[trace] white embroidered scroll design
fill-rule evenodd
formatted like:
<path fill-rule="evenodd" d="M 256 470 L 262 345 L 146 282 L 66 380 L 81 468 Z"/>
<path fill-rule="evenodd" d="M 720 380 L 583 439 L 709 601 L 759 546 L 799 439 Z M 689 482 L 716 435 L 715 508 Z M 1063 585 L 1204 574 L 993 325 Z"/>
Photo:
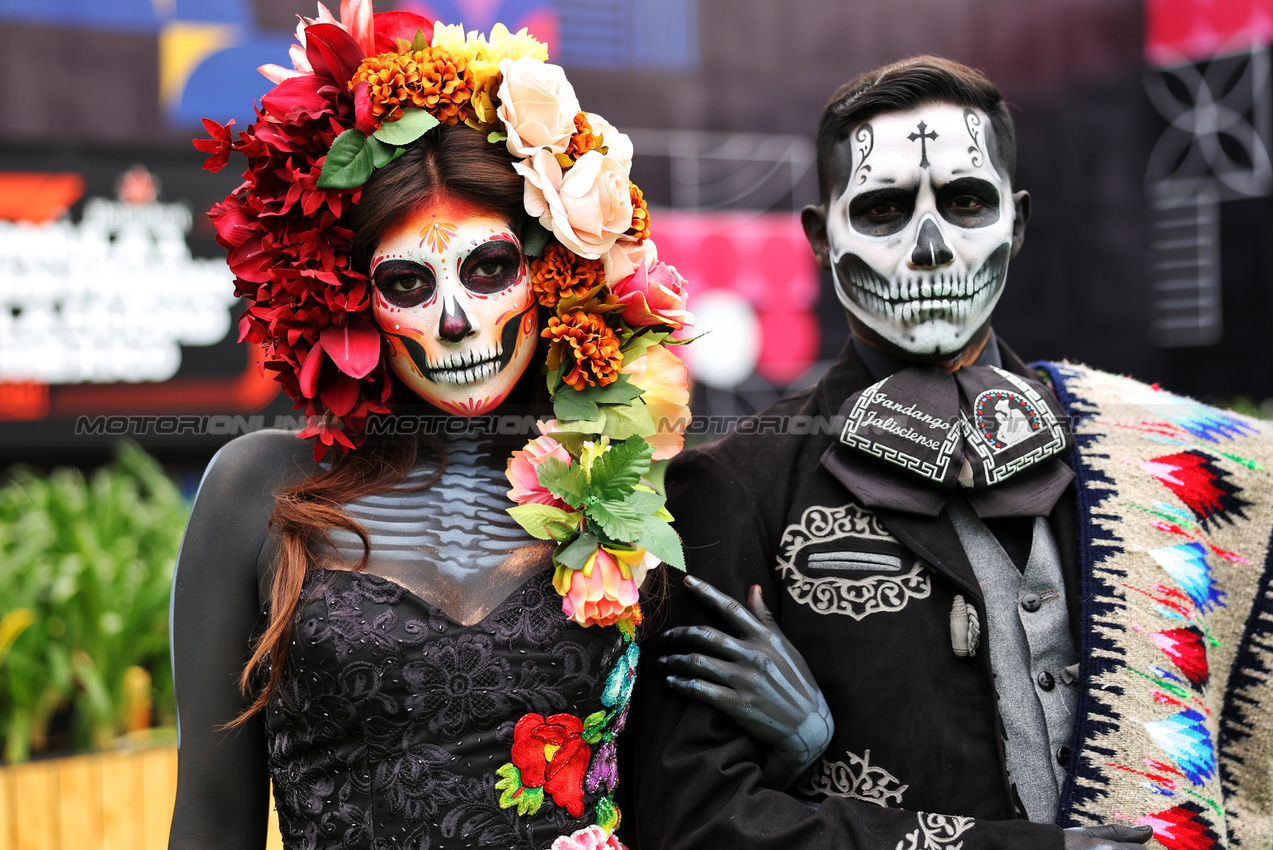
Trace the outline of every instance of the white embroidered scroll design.
<path fill-rule="evenodd" d="M 823 756 L 806 774 L 796 790 L 808 796 L 822 795 L 851 798 L 885 807 L 901 807 L 902 795 L 910 787 L 882 768 L 869 764 L 870 750 L 866 750 L 862 756 L 847 752 L 847 761 L 830 762 Z"/>
<path fill-rule="evenodd" d="M 927 598 L 932 590 L 928 567 L 918 560 L 907 573 L 899 575 L 871 575 L 857 580 L 841 576 L 807 576 L 796 566 L 798 554 L 809 545 L 844 539 L 856 539 L 897 542 L 872 512 L 851 503 L 840 507 L 812 506 L 803 511 L 800 522 L 789 526 L 781 539 L 776 571 L 787 581 L 787 590 L 794 600 L 813 609 L 816 613 L 845 615 L 859 621 L 874 613 L 901 611 L 911 600 Z"/>

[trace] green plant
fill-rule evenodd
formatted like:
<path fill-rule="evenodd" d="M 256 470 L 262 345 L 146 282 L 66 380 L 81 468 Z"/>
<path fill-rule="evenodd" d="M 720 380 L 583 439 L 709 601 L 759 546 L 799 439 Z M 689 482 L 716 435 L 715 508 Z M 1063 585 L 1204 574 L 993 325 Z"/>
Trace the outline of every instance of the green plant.
<path fill-rule="evenodd" d="M 86 478 L 78 469 L 62 468 L 45 475 L 21 467 L 10 471 L 0 489 L 0 728 L 7 762 L 23 761 L 46 744 L 53 715 L 67 711 L 76 747 L 103 747 L 138 725 L 139 707 L 152 700 L 161 725 L 174 722 L 167 626 L 168 599 L 173 566 L 190 507 L 154 459 L 132 444 L 121 444 L 115 462 Z"/>
<path fill-rule="evenodd" d="M 1258 402 L 1246 396 L 1238 396 L 1228 399 L 1223 399 L 1215 402 L 1215 406 L 1232 410 L 1238 413 L 1262 419 L 1273 419 L 1273 399 L 1265 399 Z"/>

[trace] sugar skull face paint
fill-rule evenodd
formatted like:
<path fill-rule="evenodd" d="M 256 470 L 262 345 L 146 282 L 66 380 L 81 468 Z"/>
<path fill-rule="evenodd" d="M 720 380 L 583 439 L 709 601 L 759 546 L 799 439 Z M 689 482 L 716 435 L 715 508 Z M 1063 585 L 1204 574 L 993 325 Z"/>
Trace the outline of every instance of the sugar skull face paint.
<path fill-rule="evenodd" d="M 940 102 L 904 112 L 883 114 L 855 127 L 843 145 L 847 183 L 829 205 L 826 217 L 827 248 L 839 298 L 852 315 L 889 343 L 910 354 L 931 358 L 958 354 L 987 322 L 1002 292 L 1013 247 L 1016 207 L 1009 178 L 996 169 L 987 145 L 988 118 L 979 111 Z"/>
<path fill-rule="evenodd" d="M 490 412 L 506 398 L 528 367 L 538 339 L 539 321 L 524 254 L 510 225 L 492 211 L 452 199 L 437 199 L 420 206 L 382 236 L 372 257 L 371 276 L 374 284 L 373 315 L 389 343 L 391 368 L 418 396 L 447 412 L 469 416 Z"/>

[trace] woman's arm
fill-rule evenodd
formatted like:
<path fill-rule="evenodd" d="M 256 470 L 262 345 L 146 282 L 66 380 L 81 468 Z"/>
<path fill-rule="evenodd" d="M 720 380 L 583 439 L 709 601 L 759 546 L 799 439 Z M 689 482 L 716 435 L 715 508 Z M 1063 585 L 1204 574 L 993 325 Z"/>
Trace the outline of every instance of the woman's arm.
<path fill-rule="evenodd" d="M 267 755 L 263 719 L 258 715 L 235 729 L 225 729 L 247 706 L 236 685 L 249 653 L 249 643 L 260 614 L 257 571 L 258 555 L 267 536 L 274 489 L 301 473 L 310 447 L 285 432 L 259 432 L 232 441 L 215 456 L 202 481 L 178 558 L 171 601 L 171 632 L 179 737 L 178 787 L 169 844 L 170 850 L 202 850 L 206 848 L 240 848 L 256 850 L 265 846 L 268 805 Z"/>

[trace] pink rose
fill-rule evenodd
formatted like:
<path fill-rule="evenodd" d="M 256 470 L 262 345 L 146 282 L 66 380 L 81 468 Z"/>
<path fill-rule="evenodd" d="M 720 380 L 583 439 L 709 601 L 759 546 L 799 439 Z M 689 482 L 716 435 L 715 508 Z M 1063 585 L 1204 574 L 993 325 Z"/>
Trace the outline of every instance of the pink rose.
<path fill-rule="evenodd" d="M 631 608 L 639 599 L 638 586 L 630 567 L 614 557 L 613 553 L 599 547 L 589 558 L 582 569 L 575 570 L 559 565 L 556 569 L 553 580 L 554 587 L 563 598 L 562 611 L 568 618 L 585 626 L 597 625 L 608 626 L 631 615 Z"/>
<path fill-rule="evenodd" d="M 571 456 L 559 442 L 548 436 L 541 436 L 527 443 L 526 447 L 513 453 L 508 462 L 506 476 L 513 488 L 506 495 L 519 505 L 531 503 L 546 505 L 572 511 L 572 507 L 554 495 L 539 483 L 537 468 L 546 458 L 554 458 L 568 465 L 572 462 Z"/>
<path fill-rule="evenodd" d="M 626 850 L 619 840 L 601 827 L 594 824 L 576 831 L 568 836 L 559 836 L 552 844 L 549 850 Z"/>
<path fill-rule="evenodd" d="M 657 261 L 652 265 L 644 261 L 633 274 L 610 287 L 618 302 L 626 306 L 621 318 L 631 326 L 666 325 L 678 330 L 694 325 L 694 316 L 685 310 L 686 283 L 673 266 Z"/>
<path fill-rule="evenodd" d="M 563 245 L 579 256 L 595 260 L 608 253 L 616 241 L 631 225 L 632 205 L 627 171 L 619 160 L 596 151 L 589 151 L 581 156 L 569 170 L 563 173 L 560 165 L 550 152 L 542 150 L 531 158 L 514 162 L 514 168 L 526 178 L 524 203 L 528 214 L 538 217 L 541 224 L 552 232 Z"/>
<path fill-rule="evenodd" d="M 516 59 L 503 58 L 498 64 L 502 77 L 498 92 L 500 103 L 496 113 L 503 123 L 507 136 L 506 147 L 516 157 L 531 157 L 545 147 L 555 153 L 564 153 L 575 130 L 574 118 L 580 110 L 577 98 L 561 67 L 527 57 Z"/>
<path fill-rule="evenodd" d="M 624 366 L 621 371 L 629 376 L 631 383 L 643 390 L 641 398 L 656 425 L 656 434 L 645 438 L 654 448 L 653 460 L 665 460 L 677 455 L 683 446 L 683 433 L 690 421 L 688 371 L 683 361 L 661 344 L 649 347 L 644 354 Z"/>

